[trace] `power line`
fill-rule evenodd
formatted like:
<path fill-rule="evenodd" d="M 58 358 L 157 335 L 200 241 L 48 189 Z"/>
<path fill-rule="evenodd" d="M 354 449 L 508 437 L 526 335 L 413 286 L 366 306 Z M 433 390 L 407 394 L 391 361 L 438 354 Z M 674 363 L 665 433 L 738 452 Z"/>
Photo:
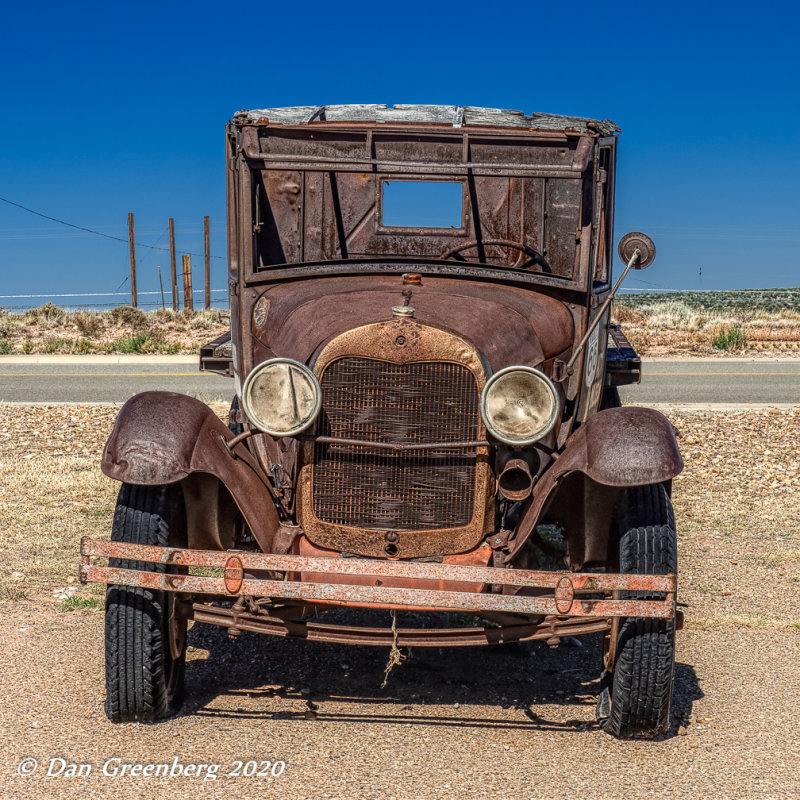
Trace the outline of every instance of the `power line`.
<path fill-rule="evenodd" d="M 32 209 L 18 203 L 2 197 L 0 197 L 0 201 L 42 218 L 64 225 L 68 227 L 86 232 L 106 238 L 128 244 L 128 240 L 124 238 L 105 233 L 85 227 L 73 224 Z M 135 242 L 136 246 L 165 252 L 169 252 L 169 248 Z M 192 255 L 198 257 L 204 257 L 204 254 L 194 253 L 187 253 L 187 255 Z M 212 255 L 211 258 L 222 259 L 222 256 Z"/>

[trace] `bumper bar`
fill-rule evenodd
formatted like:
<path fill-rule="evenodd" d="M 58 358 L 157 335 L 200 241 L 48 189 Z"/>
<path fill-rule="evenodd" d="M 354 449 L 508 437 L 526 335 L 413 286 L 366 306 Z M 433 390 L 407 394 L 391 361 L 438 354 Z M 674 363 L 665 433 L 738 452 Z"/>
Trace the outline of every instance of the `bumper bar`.
<path fill-rule="evenodd" d="M 80 582 L 98 582 L 196 594 L 263 597 L 310 602 L 369 605 L 393 608 L 422 608 L 445 610 L 506 612 L 530 615 L 675 618 L 676 575 L 636 575 L 537 571 L 430 563 L 387 561 L 359 558 L 334 558 L 268 554 L 239 551 L 207 551 L 96 541 L 84 536 L 81 542 Z M 536 591 L 535 595 L 464 592 L 425 588 L 402 588 L 380 585 L 382 578 L 390 579 L 495 584 Z M 224 572 L 218 577 L 146 571 L 91 564 L 90 557 L 114 558 L 180 567 L 217 568 Z M 310 572 L 344 576 L 375 576 L 375 585 L 250 578 L 247 573 L 256 571 L 292 573 Z M 623 591 L 664 594 L 663 599 L 596 598 L 596 594 L 615 595 Z"/>

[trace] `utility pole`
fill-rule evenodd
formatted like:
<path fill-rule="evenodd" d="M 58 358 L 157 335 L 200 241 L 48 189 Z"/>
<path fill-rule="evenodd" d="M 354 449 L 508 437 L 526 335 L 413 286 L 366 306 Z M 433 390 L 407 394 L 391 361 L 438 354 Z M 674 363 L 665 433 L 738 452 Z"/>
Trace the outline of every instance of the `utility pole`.
<path fill-rule="evenodd" d="M 192 280 L 191 255 L 183 255 L 182 258 L 183 282 L 184 292 L 184 309 L 193 310 Z"/>
<path fill-rule="evenodd" d="M 211 308 L 210 288 L 210 235 L 209 216 L 204 216 L 204 269 L 205 309 L 208 310 Z"/>
<path fill-rule="evenodd" d="M 170 253 L 171 278 L 172 286 L 172 303 L 173 311 L 177 313 L 179 309 L 179 298 L 177 278 L 174 229 L 174 218 L 169 218 L 168 223 L 169 231 Z"/>
<path fill-rule="evenodd" d="M 161 294 L 162 304 L 162 310 L 166 309 L 165 308 L 165 301 L 161 269 L 160 265 L 157 266 Z"/>
<path fill-rule="evenodd" d="M 134 234 L 134 215 L 131 211 L 128 215 L 128 226 L 129 246 L 130 262 L 131 284 L 131 306 L 137 309 L 138 305 L 137 293 L 136 272 L 135 243 Z"/>

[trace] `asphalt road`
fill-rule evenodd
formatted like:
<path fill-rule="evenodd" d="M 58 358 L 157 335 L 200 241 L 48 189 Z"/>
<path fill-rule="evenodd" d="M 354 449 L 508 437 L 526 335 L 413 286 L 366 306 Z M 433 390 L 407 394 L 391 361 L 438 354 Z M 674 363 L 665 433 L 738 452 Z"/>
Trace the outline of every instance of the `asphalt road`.
<path fill-rule="evenodd" d="M 623 402 L 641 404 L 672 403 L 706 404 L 717 403 L 750 404 L 800 404 L 800 359 L 780 360 L 684 359 L 673 361 L 652 361 L 643 363 L 641 384 L 621 387 L 620 394 Z"/>
<path fill-rule="evenodd" d="M 151 390 L 173 391 L 191 395 L 205 402 L 230 401 L 234 393 L 234 379 L 198 371 L 197 360 L 166 358 L 155 360 L 132 361 L 128 359 L 121 363 L 100 363 L 97 359 L 82 361 L 73 359 L 58 361 L 52 359 L 44 363 L 7 362 L 0 356 L 0 401 L 45 403 L 80 402 L 124 402 L 136 393 Z"/>
<path fill-rule="evenodd" d="M 0 357 L 0 402 L 123 402 L 136 393 L 147 390 L 168 390 L 190 394 L 206 402 L 231 400 L 233 394 L 233 379 L 197 372 L 195 359 L 162 358 L 158 362 L 125 360 L 121 363 L 102 363 L 89 357 L 32 363 Z M 800 403 L 800 360 L 767 360 L 749 361 L 728 359 L 710 360 L 653 361 L 644 363 L 642 384 L 621 388 L 622 401 L 640 404 L 673 403 L 707 404 L 712 403 Z"/>

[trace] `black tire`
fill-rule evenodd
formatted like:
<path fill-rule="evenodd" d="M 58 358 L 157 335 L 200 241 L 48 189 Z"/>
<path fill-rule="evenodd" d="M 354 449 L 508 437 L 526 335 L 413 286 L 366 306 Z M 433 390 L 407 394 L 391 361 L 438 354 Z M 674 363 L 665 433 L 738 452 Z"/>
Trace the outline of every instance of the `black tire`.
<path fill-rule="evenodd" d="M 110 584 L 107 589 L 105 620 L 106 686 L 105 713 L 112 722 L 154 722 L 177 713 L 182 703 L 185 656 L 186 620 L 170 623 L 170 611 L 174 612 L 175 597 L 167 597 L 172 593 Z M 167 546 L 171 520 L 174 525 L 182 508 L 182 494 L 177 486 L 138 486 L 122 484 L 113 520 L 112 541 L 163 546 Z M 163 572 L 166 566 L 111 558 L 109 566 Z M 170 635 L 174 636 L 175 646 L 170 645 Z M 175 649 L 181 650 L 176 658 L 172 655 Z"/>
<path fill-rule="evenodd" d="M 674 677 L 675 621 L 649 618 L 624 618 L 620 622 L 613 673 L 604 675 L 604 686 L 598 699 L 598 718 L 605 731 L 618 738 L 653 738 L 666 732 L 669 726 Z M 623 573 L 662 574 L 677 572 L 677 546 L 673 508 L 665 487 L 660 484 L 629 488 L 622 497 L 617 515 L 619 554 L 619 571 Z M 622 597 L 645 599 L 662 599 L 664 594 L 627 592 Z"/>
<path fill-rule="evenodd" d="M 622 406 L 618 388 L 616 387 L 604 387 L 602 395 L 600 405 L 598 410 L 604 410 L 612 408 L 618 408 Z"/>

